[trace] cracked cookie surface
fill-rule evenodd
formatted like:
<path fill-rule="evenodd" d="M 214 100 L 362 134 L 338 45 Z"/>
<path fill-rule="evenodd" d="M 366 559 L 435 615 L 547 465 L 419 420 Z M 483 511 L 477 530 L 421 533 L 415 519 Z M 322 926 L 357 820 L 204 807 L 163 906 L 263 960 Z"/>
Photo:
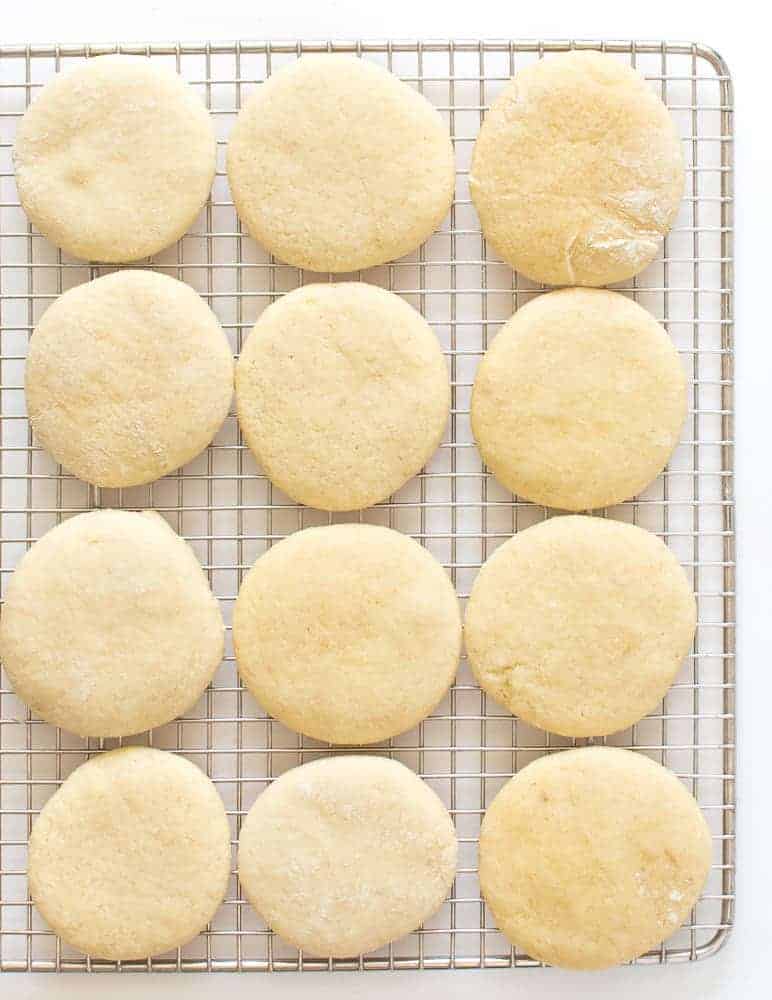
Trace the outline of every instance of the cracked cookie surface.
<path fill-rule="evenodd" d="M 596 52 L 582 51 L 559 54 L 522 69 L 505 87 L 487 113 L 474 147 L 469 187 L 487 240 L 508 263 L 532 280 L 553 285 L 604 285 L 624 280 L 640 272 L 655 257 L 676 216 L 684 184 L 684 167 L 677 130 L 664 104 L 639 73 L 613 57 Z"/>

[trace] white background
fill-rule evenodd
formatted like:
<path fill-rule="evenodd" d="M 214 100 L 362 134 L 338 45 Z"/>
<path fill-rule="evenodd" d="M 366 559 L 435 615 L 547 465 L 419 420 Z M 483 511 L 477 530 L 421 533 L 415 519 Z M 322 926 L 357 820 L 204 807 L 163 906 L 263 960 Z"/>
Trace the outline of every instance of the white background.
<path fill-rule="evenodd" d="M 311 974 L 176 976 L 50 976 L 4 975 L 0 981 L 2 998 L 117 997 L 198 997 L 241 996 L 338 998 L 352 1000 L 408 995 L 411 999 L 485 996 L 485 1000 L 501 997 L 556 998 L 657 998 L 661 1000 L 755 1000 L 772 996 L 772 739 L 765 738 L 772 722 L 769 623 L 772 613 L 772 535 L 767 517 L 772 476 L 771 338 L 768 308 L 771 287 L 770 232 L 772 225 L 772 45 L 765 49 L 764 5 L 738 0 L 683 2 L 676 0 L 581 0 L 543 0 L 524 4 L 511 0 L 359 0 L 240 0 L 103 3 L 10 1 L 1 5 L 0 43 L 293 38 L 620 38 L 696 40 L 716 48 L 728 63 L 735 81 L 736 117 L 737 442 L 739 678 L 738 769 L 739 828 L 736 930 L 719 955 L 691 966 L 624 968 L 603 973 L 574 974 L 551 970 Z"/>

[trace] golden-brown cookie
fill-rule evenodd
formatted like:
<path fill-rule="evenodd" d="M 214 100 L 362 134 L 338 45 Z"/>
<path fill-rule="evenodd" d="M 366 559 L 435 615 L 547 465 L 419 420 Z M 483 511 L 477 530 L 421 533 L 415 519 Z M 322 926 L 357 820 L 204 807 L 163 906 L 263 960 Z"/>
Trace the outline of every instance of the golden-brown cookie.
<path fill-rule="evenodd" d="M 259 557 L 241 586 L 234 612 L 233 636 L 240 677 L 263 708 L 290 727 L 315 738 L 336 743 L 369 743 L 383 740 L 411 728 L 432 712 L 453 681 L 460 653 L 461 623 L 456 593 L 445 570 L 428 551 L 408 536 L 384 527 L 363 524 L 342 524 L 307 529 L 290 535 Z"/>
<path fill-rule="evenodd" d="M 677 443 L 687 411 L 686 381 L 677 352 L 665 330 L 641 306 L 619 293 L 598 289 L 568 288 L 540 296 L 519 309 L 497 335 L 477 370 L 471 401 L 471 427 L 484 460 L 498 480 L 522 498 L 551 507 L 575 511 L 609 506 L 634 497 L 662 471 Z"/>
<path fill-rule="evenodd" d="M 662 101 L 638 72 L 611 55 L 588 51 L 576 51 L 550 56 L 519 71 L 494 101 L 485 117 L 474 148 L 470 174 L 470 190 L 487 240 L 506 261 L 532 280 L 554 285 L 605 285 L 637 275 L 655 257 L 676 216 L 684 184 L 684 166 L 676 127 Z"/>
<path fill-rule="evenodd" d="M 239 423 L 245 439 L 269 478 L 296 501 L 325 510 L 352 510 L 368 507 L 388 498 L 424 467 L 439 445 L 447 422 L 451 396 L 447 368 L 437 339 L 422 316 L 397 295 L 364 282 L 306 285 L 279 299 L 263 313 L 245 343 L 236 369 L 236 393 Z"/>
<path fill-rule="evenodd" d="M 502 932 L 520 950 L 546 963 L 573 969 L 597 969 L 632 960 L 675 932 L 694 904 L 706 880 L 711 862 L 711 835 L 697 803 L 674 774 L 640 753 L 612 747 L 587 747 L 544 756 L 524 768 L 502 788 L 486 812 L 480 833 L 480 878 L 482 893 Z"/>
<path fill-rule="evenodd" d="M 665 695 L 691 645 L 696 625 L 696 604 L 689 582 L 674 556 L 657 536 L 631 524 L 588 516 L 562 516 L 529 527 L 500 546 L 484 564 L 475 581 L 465 615 L 465 645 L 475 677 L 484 690 L 529 724 L 567 736 L 601 736 L 629 727 L 654 708 Z"/>

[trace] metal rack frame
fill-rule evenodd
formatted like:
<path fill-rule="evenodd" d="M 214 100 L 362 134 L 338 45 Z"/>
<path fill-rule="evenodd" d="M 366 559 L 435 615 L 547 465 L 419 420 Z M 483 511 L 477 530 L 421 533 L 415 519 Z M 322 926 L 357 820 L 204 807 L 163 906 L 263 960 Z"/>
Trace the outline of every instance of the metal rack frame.
<path fill-rule="evenodd" d="M 732 385 L 732 83 L 726 66 L 716 52 L 694 43 L 607 41 L 429 41 L 10 46 L 0 49 L 0 583 L 1 587 L 30 543 L 63 518 L 92 507 L 156 507 L 197 550 L 228 622 L 242 574 L 268 545 L 301 527 L 351 518 L 386 524 L 415 536 L 445 563 L 463 600 L 482 561 L 503 539 L 551 513 L 510 496 L 487 474 L 472 443 L 467 414 L 475 366 L 497 329 L 518 306 L 542 290 L 511 271 L 487 250 L 469 197 L 467 175 L 472 144 L 487 106 L 511 73 L 532 60 L 574 47 L 598 48 L 637 66 L 669 106 L 681 130 L 688 181 L 679 218 L 658 260 L 623 288 L 663 322 L 678 347 L 691 383 L 690 411 L 681 441 L 667 470 L 639 498 L 605 512 L 658 532 L 691 575 L 698 598 L 699 622 L 694 649 L 658 711 L 607 742 L 636 748 L 674 769 L 698 799 L 714 833 L 714 863 L 706 890 L 683 928 L 639 962 L 688 961 L 712 954 L 723 944 L 734 920 L 734 539 Z M 406 259 L 353 276 L 396 290 L 424 313 L 446 351 L 453 389 L 452 413 L 446 439 L 426 469 L 390 500 L 364 513 L 332 517 L 294 504 L 264 478 L 241 440 L 233 413 L 207 452 L 184 469 L 148 487 L 115 491 L 90 487 L 65 474 L 32 440 L 24 409 L 23 369 L 28 339 L 44 308 L 65 289 L 112 269 L 68 259 L 35 232 L 19 207 L 10 155 L 17 122 L 39 85 L 84 57 L 115 50 L 166 60 L 195 85 L 213 113 L 218 139 L 218 171 L 210 200 L 187 236 L 150 264 L 192 284 L 217 311 L 236 354 L 259 312 L 278 295 L 308 280 L 329 280 L 277 263 L 240 230 L 223 171 L 226 136 L 242 100 L 277 66 L 305 51 L 347 51 L 381 62 L 424 93 L 449 121 L 458 164 L 456 197 L 448 219 L 421 249 Z M 432 716 L 409 733 L 362 752 L 389 754 L 411 766 L 438 791 L 454 817 L 460 841 L 459 869 L 451 897 L 424 928 L 380 951 L 354 960 L 327 960 L 299 954 L 270 932 L 242 898 L 234 870 L 226 899 L 208 930 L 179 952 L 139 962 L 114 963 L 90 959 L 66 947 L 46 928 L 30 902 L 26 882 L 26 845 L 35 815 L 64 777 L 90 755 L 121 741 L 82 740 L 37 721 L 13 694 L 3 673 L 0 683 L 0 970 L 272 970 L 519 967 L 537 964 L 504 941 L 479 896 L 476 845 L 481 816 L 501 784 L 530 759 L 575 743 L 530 728 L 485 698 L 462 661 L 456 684 Z M 297 735 L 267 717 L 238 683 L 229 631 L 226 656 L 209 690 L 184 718 L 131 741 L 181 752 L 207 770 L 225 799 L 235 843 L 241 819 L 265 784 L 292 765 L 340 750 Z"/>

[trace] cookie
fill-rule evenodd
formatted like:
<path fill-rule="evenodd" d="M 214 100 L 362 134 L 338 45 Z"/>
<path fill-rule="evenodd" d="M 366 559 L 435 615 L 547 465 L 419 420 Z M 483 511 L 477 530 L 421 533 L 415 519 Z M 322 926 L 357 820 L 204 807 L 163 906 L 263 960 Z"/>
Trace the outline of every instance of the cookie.
<path fill-rule="evenodd" d="M 209 114 L 196 92 L 169 68 L 151 59 L 109 54 L 92 59 L 68 73 L 60 74 L 44 86 L 19 123 L 13 156 L 19 199 L 28 217 L 44 236 L 73 257 L 116 263 L 134 261 L 156 253 L 176 242 L 191 225 L 208 197 L 216 167 L 216 142 Z"/>
<path fill-rule="evenodd" d="M 448 420 L 451 394 L 447 369 L 438 341 L 423 317 L 397 295 L 365 283 L 313 284 L 292 291 L 267 308 L 246 341 L 236 369 L 236 394 L 239 423 L 246 441 L 270 480 L 296 501 L 325 510 L 363 509 L 388 498 L 424 467 L 439 445 Z"/>
<path fill-rule="evenodd" d="M 213 675 L 223 656 L 224 631 L 219 605 L 192 550 L 157 513 L 102 510 L 79 514 L 49 531 L 27 551 L 7 586 L 0 628 L 0 647 L 4 666 L 16 694 L 45 721 L 85 737 L 117 737 L 137 733 L 167 723 L 197 702 Z"/>
<path fill-rule="evenodd" d="M 519 950 L 546 963 L 571 969 L 599 969 L 634 959 L 677 931 L 702 890 L 711 866 L 711 834 L 695 800 L 673 773 L 641 754 L 619 748 L 588 747 L 542 756 L 515 775 L 494 798 L 483 819 L 480 836 L 480 880 L 482 893 L 501 931 Z"/>
<path fill-rule="evenodd" d="M 436 229 L 450 207 L 454 189 L 454 157 L 448 129 L 439 113 L 422 95 L 383 68 L 367 60 L 344 54 L 307 54 L 270 76 L 247 101 L 239 114 L 228 144 L 227 171 L 237 213 L 252 237 L 285 263 L 319 272 L 349 272 L 390 261 L 413 251 Z"/>
<path fill-rule="evenodd" d="M 528 723 L 565 736 L 579 737 L 600 736 L 627 728 L 657 706 L 666 693 L 692 643 L 696 625 L 696 603 L 687 577 L 671 552 L 656 536 L 632 524 L 586 516 L 563 516 L 529 527 L 500 546 L 482 567 L 474 583 L 465 614 L 465 645 L 476 680 L 486 692 Z"/>
<path fill-rule="evenodd" d="M 684 167 L 677 130 L 664 104 L 640 74 L 613 56 L 590 51 L 574 51 L 548 57 L 520 70 L 494 101 L 486 115 L 474 147 L 469 180 L 471 193 L 487 241 L 512 267 L 534 281 L 555 285 L 605 285 L 635 276 L 653 260 L 676 217 L 684 185 Z"/>
<path fill-rule="evenodd" d="M 436 707 L 453 681 L 460 653 L 461 625 L 457 597 L 445 570 L 428 551 L 410 538 L 388 528 L 364 524 L 341 524 L 297 531 L 260 556 L 243 581 L 234 610 L 233 639 L 241 679 L 263 708 L 288 726 L 317 739 L 337 743 L 361 744 L 383 740 L 414 727 Z"/>
<path fill-rule="evenodd" d="M 318 760 L 290 770 L 273 782 L 258 798 L 243 823 L 239 840 L 239 876 L 243 893 L 273 930 L 310 955 L 347 957 L 374 950 L 410 932 L 441 907 L 455 876 L 457 848 L 454 825 L 447 811 L 433 790 L 400 762 L 373 756 L 345 756 Z"/>
<path fill-rule="evenodd" d="M 477 369 L 471 400 L 471 426 L 483 459 L 498 480 L 514 493 L 537 504 L 573 511 L 594 509 L 622 502 L 638 494 L 662 471 L 677 444 L 687 410 L 686 380 L 677 352 L 665 330 L 641 306 L 617 292 L 572 287 L 537 297 L 517 311 L 495 338 Z"/>
<path fill-rule="evenodd" d="M 65 943 L 95 957 L 112 960 L 143 959 L 184 945 L 199 933 L 213 917 L 226 892 L 230 871 L 230 831 L 225 809 L 213 784 L 194 764 L 176 755 L 145 747 L 128 747 L 97 755 L 76 769 L 48 801 L 33 825 L 29 845 L 29 884 L 31 897 L 43 917 Z"/>
<path fill-rule="evenodd" d="M 227 416 L 233 392 L 233 358 L 229 344 L 213 312 L 192 288 L 168 276 L 144 270 L 124 270 L 69 289 L 45 311 L 31 339 L 25 375 L 27 409 L 35 437 L 59 464 L 82 480 L 102 487 L 127 487 L 151 482 L 189 462 L 207 447 Z"/>

